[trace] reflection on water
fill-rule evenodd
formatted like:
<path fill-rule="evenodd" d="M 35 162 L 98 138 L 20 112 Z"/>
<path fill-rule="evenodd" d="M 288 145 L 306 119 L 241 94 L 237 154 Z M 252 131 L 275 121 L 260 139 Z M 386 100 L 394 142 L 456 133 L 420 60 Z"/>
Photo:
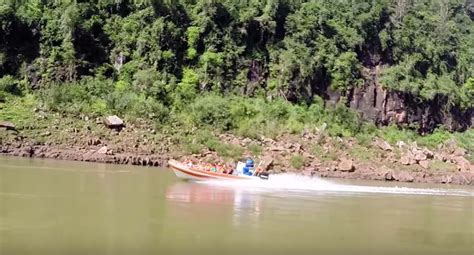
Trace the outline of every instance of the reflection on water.
<path fill-rule="evenodd" d="M 189 182 L 177 182 L 169 187 L 166 191 L 166 199 L 172 203 L 168 206 L 169 210 L 180 210 L 180 207 L 173 207 L 174 203 L 187 203 L 199 205 L 199 206 L 212 204 L 217 205 L 228 205 L 232 207 L 232 223 L 237 226 L 244 223 L 253 222 L 256 224 L 251 227 L 257 227 L 258 223 L 258 218 L 261 214 L 261 196 L 255 196 L 241 189 L 221 187 L 216 187 L 211 185 Z M 212 214 L 207 216 L 211 218 Z M 206 215 L 201 216 L 206 218 Z"/>
<path fill-rule="evenodd" d="M 219 182 L 194 183 L 178 181 L 171 171 L 162 169 L 55 161 L 22 160 L 0 157 L 0 255 L 33 254 L 241 254 L 473 254 L 474 246 L 473 187 L 460 187 L 412 185 L 397 187 L 387 183 L 355 182 L 342 183 L 316 179 L 282 177 L 266 182 L 227 183 Z"/>

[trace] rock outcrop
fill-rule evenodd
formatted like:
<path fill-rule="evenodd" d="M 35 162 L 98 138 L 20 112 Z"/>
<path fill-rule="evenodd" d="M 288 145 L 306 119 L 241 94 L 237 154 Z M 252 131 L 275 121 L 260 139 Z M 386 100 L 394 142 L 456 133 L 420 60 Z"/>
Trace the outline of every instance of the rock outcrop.
<path fill-rule="evenodd" d="M 108 150 L 107 146 L 104 146 L 102 147 L 98 150 L 97 151 L 98 154 L 107 154 Z"/>
<path fill-rule="evenodd" d="M 373 144 L 377 147 L 385 151 L 393 151 L 393 147 L 386 141 L 380 139 L 376 139 L 378 140 L 375 140 Z"/>
<path fill-rule="evenodd" d="M 360 87 L 355 86 L 350 92 L 348 96 L 350 107 L 358 111 L 364 119 L 374 121 L 376 124 L 385 125 L 392 123 L 400 125 L 413 124 L 418 124 L 422 133 L 431 131 L 441 124 L 445 125 L 451 130 L 463 130 L 473 125 L 474 108 L 470 108 L 466 110 L 462 110 L 454 106 L 452 110 L 448 111 L 443 110 L 446 101 L 440 100 L 427 101 L 420 103 L 416 97 L 408 93 L 393 91 L 383 88 L 379 82 L 379 78 L 384 66 L 380 65 L 374 65 L 361 71 L 366 83 Z M 327 91 L 328 98 L 332 91 Z M 334 100 L 339 100 L 339 97 Z"/>
<path fill-rule="evenodd" d="M 104 123 L 108 128 L 117 129 L 122 129 L 125 125 L 122 119 L 115 115 L 111 115 L 113 116 L 109 116 L 104 119 Z"/>
<path fill-rule="evenodd" d="M 393 175 L 393 179 L 402 182 L 412 182 L 414 181 L 414 177 L 409 173 L 404 171 L 397 171 L 392 174 Z"/>
<path fill-rule="evenodd" d="M 0 121 L 0 128 L 3 128 L 7 130 L 12 130 L 16 131 L 16 127 L 15 126 L 12 122 L 4 121 Z"/>
<path fill-rule="evenodd" d="M 351 172 L 355 170 L 354 162 L 350 159 L 342 158 L 338 164 L 337 166 L 337 170 L 345 172 Z"/>

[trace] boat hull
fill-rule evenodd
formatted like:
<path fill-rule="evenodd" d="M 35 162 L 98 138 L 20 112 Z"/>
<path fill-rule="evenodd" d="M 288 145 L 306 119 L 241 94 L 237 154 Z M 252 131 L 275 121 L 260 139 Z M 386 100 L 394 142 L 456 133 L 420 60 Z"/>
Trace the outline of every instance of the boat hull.
<path fill-rule="evenodd" d="M 211 172 L 207 171 L 198 170 L 189 168 L 188 166 L 180 162 L 171 159 L 168 163 L 171 168 L 174 172 L 177 177 L 182 179 L 191 180 L 200 180 L 198 181 L 207 180 L 249 180 L 260 179 L 259 177 L 253 176 L 239 176 L 228 174 Z"/>

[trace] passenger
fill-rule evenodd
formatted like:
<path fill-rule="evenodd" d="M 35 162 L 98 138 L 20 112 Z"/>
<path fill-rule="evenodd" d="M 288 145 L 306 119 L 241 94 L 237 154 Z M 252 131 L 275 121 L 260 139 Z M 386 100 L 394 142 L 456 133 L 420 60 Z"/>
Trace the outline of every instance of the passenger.
<path fill-rule="evenodd" d="M 193 165 L 193 164 L 192 160 L 186 160 L 185 163 L 188 167 L 192 167 Z"/>
<path fill-rule="evenodd" d="M 224 164 L 223 168 L 223 170 L 224 168 L 223 173 L 231 175 L 233 171 L 233 167 L 228 165 L 229 164 Z"/>

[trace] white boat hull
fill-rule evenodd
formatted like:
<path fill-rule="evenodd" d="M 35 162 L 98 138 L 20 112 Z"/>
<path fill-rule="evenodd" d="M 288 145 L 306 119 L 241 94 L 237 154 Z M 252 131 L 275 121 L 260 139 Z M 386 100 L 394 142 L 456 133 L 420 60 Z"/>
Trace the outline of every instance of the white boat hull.
<path fill-rule="evenodd" d="M 186 165 L 174 160 L 169 160 L 169 165 L 173 170 L 175 174 L 178 178 L 189 180 L 196 180 L 200 181 L 205 180 L 244 180 L 256 180 L 261 178 L 254 176 L 239 175 L 241 176 L 228 174 L 205 171 L 200 170 L 192 169 L 187 166 Z"/>

